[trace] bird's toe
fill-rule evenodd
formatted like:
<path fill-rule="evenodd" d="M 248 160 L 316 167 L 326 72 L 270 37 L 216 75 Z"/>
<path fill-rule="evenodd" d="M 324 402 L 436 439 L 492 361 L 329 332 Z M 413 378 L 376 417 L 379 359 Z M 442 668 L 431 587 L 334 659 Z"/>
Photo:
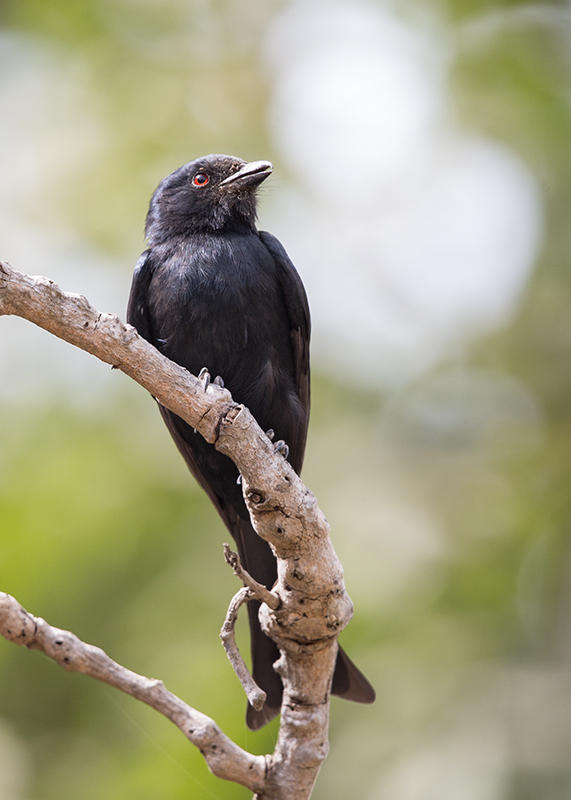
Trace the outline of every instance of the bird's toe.
<path fill-rule="evenodd" d="M 275 452 L 280 453 L 286 460 L 289 455 L 289 446 L 283 440 L 279 440 L 273 445 Z"/>
<path fill-rule="evenodd" d="M 202 382 L 204 390 L 205 392 L 210 382 L 210 374 L 207 367 L 203 367 L 200 371 L 198 375 L 198 379 Z"/>

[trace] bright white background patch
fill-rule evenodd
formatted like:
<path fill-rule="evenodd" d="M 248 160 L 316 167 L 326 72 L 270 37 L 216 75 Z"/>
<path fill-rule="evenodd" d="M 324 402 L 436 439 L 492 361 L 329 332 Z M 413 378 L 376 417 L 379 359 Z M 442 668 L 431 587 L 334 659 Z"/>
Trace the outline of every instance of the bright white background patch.
<path fill-rule="evenodd" d="M 451 352 L 457 352 L 465 342 L 505 322 L 513 311 L 536 259 L 541 237 L 542 211 L 537 185 L 529 170 L 505 146 L 462 130 L 455 124 L 446 80 L 453 53 L 452 34 L 423 20 L 422 29 L 398 19 L 390 10 L 357 4 L 331 3 L 325 16 L 321 3 L 293 3 L 275 22 L 268 39 L 267 59 L 274 78 L 270 117 L 273 135 L 284 159 L 295 177 L 295 188 L 273 192 L 263 223 L 278 232 L 301 270 L 309 292 L 315 322 L 313 351 L 334 368 L 356 366 L 368 372 L 364 379 L 387 385 L 400 385 Z"/>
<path fill-rule="evenodd" d="M 524 164 L 504 145 L 462 130 L 455 122 L 448 80 L 454 57 L 454 33 L 435 17 L 404 21 L 390 8 L 357 3 L 304 1 L 289 4 L 267 27 L 263 52 L 269 75 L 268 125 L 280 158 L 277 171 L 263 188 L 260 225 L 279 236 L 304 278 L 313 311 L 313 363 L 334 373 L 349 368 L 369 385 L 401 387 L 446 356 L 462 354 L 464 344 L 508 321 L 532 270 L 541 240 L 542 209 L 536 182 Z M 114 263 L 52 212 L 53 196 L 61 185 L 81 196 L 81 165 L 105 156 L 109 133 L 84 87 L 86 77 L 79 62 L 35 39 L 4 33 L 0 42 L 2 128 L 0 154 L 4 190 L 0 203 L 2 255 L 24 270 L 48 275 L 70 290 L 84 292 L 99 308 L 124 315 L 129 282 L 123 264 Z M 53 357 L 65 347 L 17 320 L 4 320 L 0 348 L 3 396 L 32 398 L 34 386 L 42 392 L 73 389 L 74 399 L 89 399 L 102 383 L 109 392 L 110 375 L 70 347 L 62 358 Z M 32 378 L 20 366 L 34 350 L 36 370 Z"/>

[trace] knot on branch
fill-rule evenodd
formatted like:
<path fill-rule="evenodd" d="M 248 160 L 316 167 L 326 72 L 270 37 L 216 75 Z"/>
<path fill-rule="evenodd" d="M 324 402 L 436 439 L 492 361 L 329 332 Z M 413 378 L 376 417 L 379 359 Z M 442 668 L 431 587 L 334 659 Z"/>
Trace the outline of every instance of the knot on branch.
<path fill-rule="evenodd" d="M 219 738 L 220 734 L 220 729 L 214 721 L 208 718 L 204 717 L 200 724 L 189 726 L 186 731 L 187 735 L 191 740 L 200 750 L 204 755 L 204 750 Z"/>
<path fill-rule="evenodd" d="M 75 635 L 67 631 L 55 629 L 55 637 L 51 637 L 44 643 L 45 654 L 52 658 L 65 669 L 70 669 L 73 667 L 75 658 L 78 650 L 78 640 Z"/>
<path fill-rule="evenodd" d="M 6 639 L 18 645 L 29 646 L 34 642 L 37 630 L 37 625 L 34 617 L 27 612 L 12 596 L 6 593 L 0 593 L 0 631 Z M 0 268 L 3 266 L 0 261 Z"/>
<path fill-rule="evenodd" d="M 221 422 L 223 424 L 227 424 L 232 425 L 244 409 L 244 406 L 240 404 L 234 403 L 230 409 L 226 412 Z"/>
<path fill-rule="evenodd" d="M 229 390 L 212 382 L 203 391 L 206 398 L 208 398 L 209 404 L 196 425 L 194 430 L 199 432 L 210 444 L 216 445 L 220 436 L 221 429 L 230 414 L 235 412 L 239 413 L 242 407 L 235 404 Z M 196 376 L 191 377 L 196 380 Z"/>
<path fill-rule="evenodd" d="M 256 505 L 260 505 L 264 503 L 265 499 L 264 495 L 260 492 L 256 490 L 250 490 L 247 494 L 247 498 L 252 504 Z"/>
<path fill-rule="evenodd" d="M 317 646 L 336 638 L 351 620 L 353 612 L 353 603 L 343 587 L 336 588 L 314 595 L 307 594 L 307 588 L 303 590 L 294 589 L 291 585 L 285 584 L 277 589 L 282 604 L 270 614 L 267 607 L 262 606 L 259 614 L 262 627 L 266 634 L 281 643 L 289 642 L 295 647 Z"/>

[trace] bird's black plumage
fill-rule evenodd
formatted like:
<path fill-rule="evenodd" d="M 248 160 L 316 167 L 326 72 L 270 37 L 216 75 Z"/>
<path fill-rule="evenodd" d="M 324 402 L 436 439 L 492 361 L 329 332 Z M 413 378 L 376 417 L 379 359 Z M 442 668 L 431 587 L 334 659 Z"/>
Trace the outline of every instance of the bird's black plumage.
<path fill-rule="evenodd" d="M 196 375 L 205 365 L 212 375 L 221 376 L 235 400 L 247 406 L 264 430 L 271 429 L 289 445 L 289 460 L 298 474 L 302 467 L 309 417 L 309 358 L 310 316 L 306 295 L 300 278 L 280 242 L 270 234 L 256 230 L 256 188 L 272 171 L 269 162 L 247 163 L 231 156 L 209 155 L 186 164 L 164 179 L 154 192 L 147 217 L 146 234 L 149 245 L 136 266 L 126 318 L 148 340 L 170 358 Z M 276 578 L 276 562 L 268 544 L 254 533 L 237 479 L 237 468 L 173 413 L 160 406 L 161 415 L 189 468 L 210 497 L 237 544 L 242 563 L 254 578 L 271 588 Z M 250 602 L 249 611 L 254 678 L 267 694 L 266 704 L 259 713 L 249 706 L 246 720 L 251 728 L 259 728 L 279 711 L 283 687 L 272 666 L 278 656 L 276 645 L 261 632 L 257 616 L 258 605 Z M 340 648 L 333 684 L 333 692 L 364 703 L 374 700 L 374 690 Z"/>

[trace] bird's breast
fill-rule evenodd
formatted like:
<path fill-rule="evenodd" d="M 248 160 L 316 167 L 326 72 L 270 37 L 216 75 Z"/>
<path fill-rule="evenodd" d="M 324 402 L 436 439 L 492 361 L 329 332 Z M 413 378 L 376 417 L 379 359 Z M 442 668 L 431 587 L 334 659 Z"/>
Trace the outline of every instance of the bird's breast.
<path fill-rule="evenodd" d="M 253 395 L 253 386 L 257 394 L 264 384 L 273 392 L 287 390 L 294 377 L 287 314 L 282 298 L 276 267 L 270 254 L 255 234 L 220 237 L 202 237 L 180 243 L 158 263 L 150 288 L 150 316 L 155 343 L 167 356 L 195 374 L 205 365 L 213 375 L 220 375 L 238 400 L 247 404 L 258 404 Z"/>

